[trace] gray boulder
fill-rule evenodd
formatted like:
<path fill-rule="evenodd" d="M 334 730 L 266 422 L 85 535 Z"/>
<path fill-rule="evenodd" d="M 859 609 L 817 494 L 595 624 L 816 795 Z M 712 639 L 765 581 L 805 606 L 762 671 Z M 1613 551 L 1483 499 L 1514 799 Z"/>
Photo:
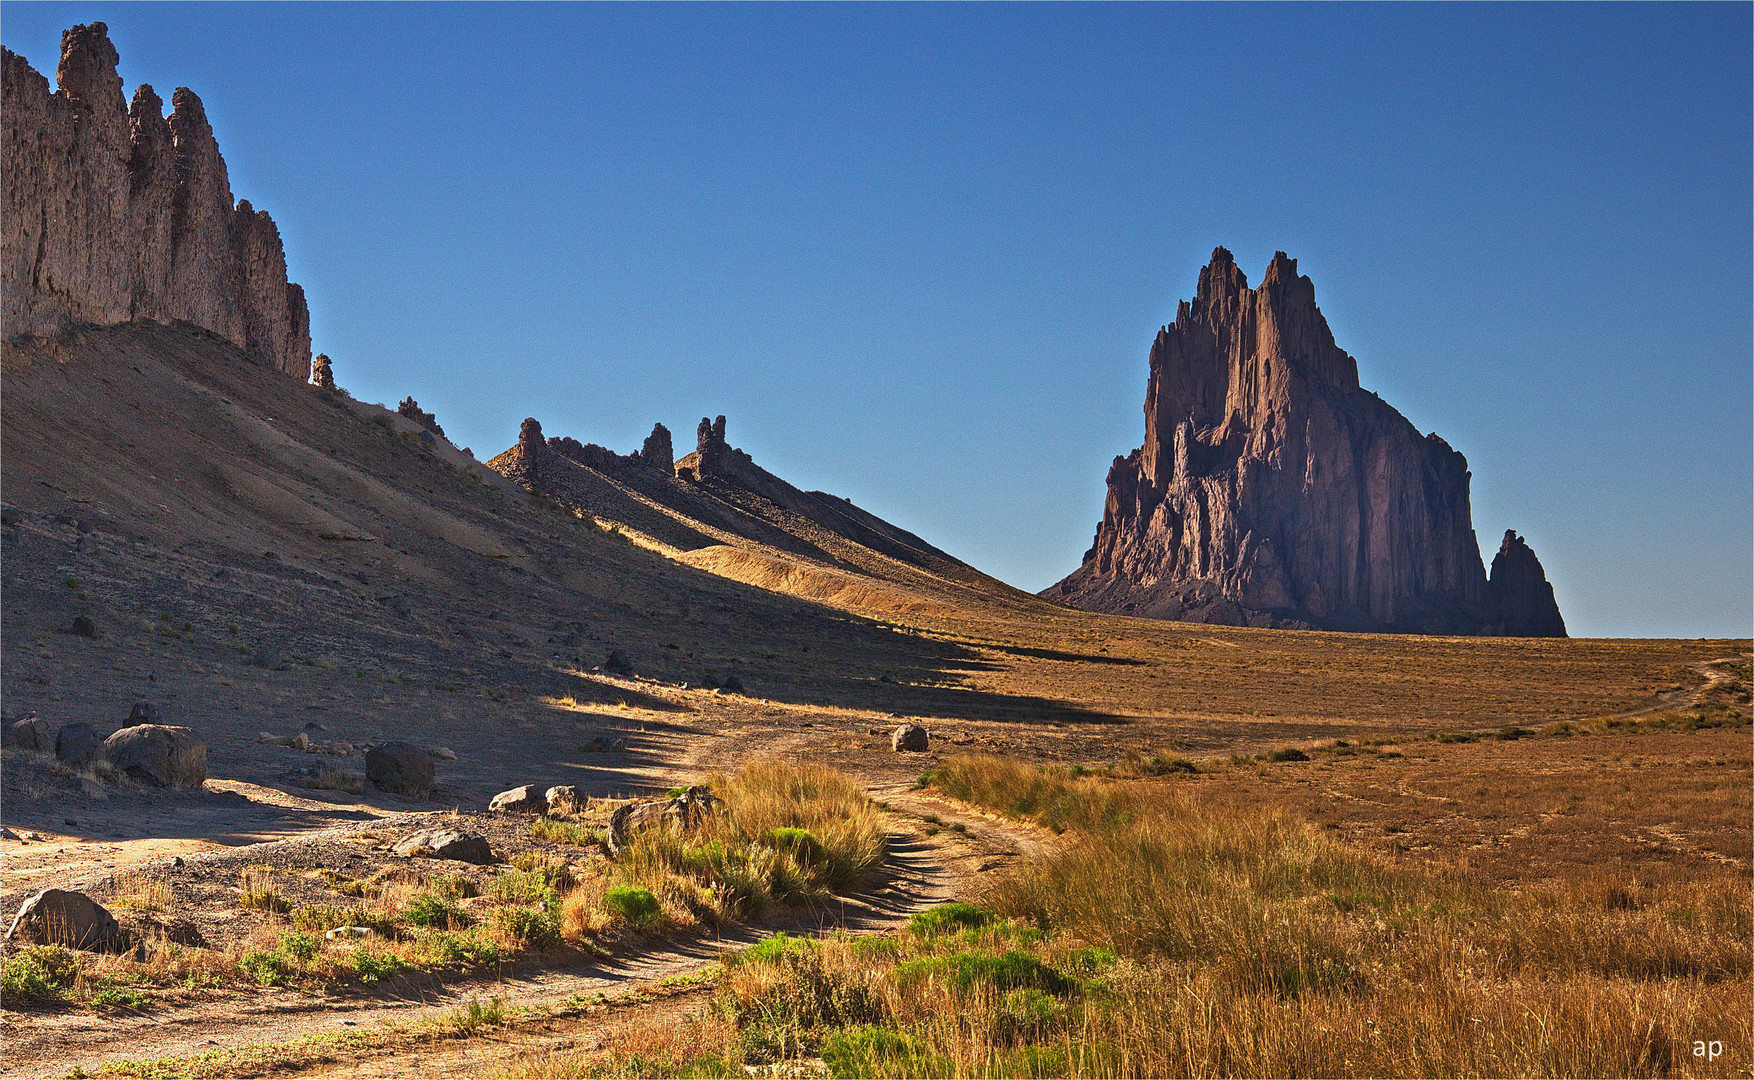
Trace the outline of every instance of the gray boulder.
<path fill-rule="evenodd" d="M 188 727 L 148 723 L 122 729 L 109 736 L 102 745 L 100 755 L 110 767 L 139 781 L 156 787 L 193 788 L 202 786 L 206 778 L 206 744 Z"/>
<path fill-rule="evenodd" d="M 429 829 L 411 834 L 395 844 L 391 850 L 396 854 L 409 857 L 421 856 L 462 861 L 480 865 L 492 864 L 495 859 L 487 840 L 479 835 L 461 833 L 445 829 Z"/>
<path fill-rule="evenodd" d="M 49 753 L 53 747 L 53 737 L 48 723 L 31 711 L 5 724 L 3 731 L 3 744 L 5 748 L 22 750 L 40 753 Z"/>
<path fill-rule="evenodd" d="M 78 615 L 72 621 L 70 633 L 76 636 L 94 639 L 98 636 L 94 620 L 87 615 Z"/>
<path fill-rule="evenodd" d="M 102 740 L 93 726 L 85 722 L 74 722 L 61 727 L 57 733 L 54 742 L 54 752 L 58 760 L 77 771 L 90 767 L 95 762 Z"/>
<path fill-rule="evenodd" d="M 426 797 L 432 790 L 435 774 L 432 759 L 423 748 L 404 742 L 389 742 L 371 748 L 365 754 L 366 778 L 382 790 L 417 797 Z"/>
<path fill-rule="evenodd" d="M 517 813 L 540 814 L 546 811 L 546 801 L 536 793 L 536 789 L 531 785 L 522 785 L 495 795 L 490 804 L 490 811 L 500 813 Z"/>
<path fill-rule="evenodd" d="M 673 798 L 629 803 L 617 809 L 610 817 L 608 843 L 611 853 L 618 854 L 630 836 L 643 830 L 661 826 L 680 831 L 693 827 L 708 815 L 718 811 L 723 805 L 706 786 L 693 786 Z"/>
<path fill-rule="evenodd" d="M 25 900 L 6 935 L 6 939 L 34 944 L 57 944 L 83 949 L 113 949 L 120 941 L 120 927 L 112 914 L 83 893 L 57 889 L 46 889 Z"/>
<path fill-rule="evenodd" d="M 897 728 L 892 735 L 892 750 L 899 752 L 926 752 L 929 744 L 929 736 L 926 728 L 916 724 L 905 724 Z"/>
<path fill-rule="evenodd" d="M 587 801 L 577 787 L 572 785 L 558 785 L 548 788 L 545 794 L 545 802 L 547 811 L 552 814 L 573 812 L 583 807 Z"/>

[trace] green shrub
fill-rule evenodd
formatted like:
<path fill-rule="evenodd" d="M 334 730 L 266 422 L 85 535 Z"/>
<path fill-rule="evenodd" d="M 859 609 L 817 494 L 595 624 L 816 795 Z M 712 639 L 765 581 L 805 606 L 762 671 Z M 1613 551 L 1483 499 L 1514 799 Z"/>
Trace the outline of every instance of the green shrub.
<path fill-rule="evenodd" d="M 823 1040 L 820 1052 L 831 1076 L 855 1078 L 902 1076 L 955 1076 L 954 1065 L 949 1058 L 931 1054 L 922 1040 L 908 1033 L 877 1026 L 857 1025 L 834 1031 Z"/>
<path fill-rule="evenodd" d="M 238 969 L 263 986 L 274 986 L 285 982 L 294 971 L 292 960 L 284 953 L 277 949 L 272 951 L 251 950 L 243 954 L 238 961 Z"/>
<path fill-rule="evenodd" d="M 351 957 L 351 964 L 360 981 L 368 985 L 372 985 L 412 969 L 413 965 L 390 952 L 375 952 L 363 947 L 353 953 Z"/>
<path fill-rule="evenodd" d="M 495 922 L 499 928 L 518 940 L 523 946 L 538 949 L 556 948 L 561 942 L 561 930 L 558 918 L 553 912 L 531 907 L 509 907 L 501 909 L 496 915 Z"/>
<path fill-rule="evenodd" d="M 474 931 L 455 933 L 442 931 L 425 936 L 419 940 L 419 947 L 426 961 L 433 964 L 461 963 L 471 966 L 482 966 L 499 962 L 502 958 L 498 944 Z"/>
<path fill-rule="evenodd" d="M 31 946 L 8 958 L 0 969 L 0 998 L 50 1001 L 61 1000 L 71 988 L 79 972 L 80 960 L 76 953 L 60 946 Z"/>
<path fill-rule="evenodd" d="M 151 1005 L 151 998 L 145 993 L 135 988 L 106 987 L 90 995 L 89 1004 L 96 1006 L 118 1007 L 139 1010 Z"/>
<path fill-rule="evenodd" d="M 473 879 L 463 874 L 449 874 L 429 876 L 425 886 L 428 892 L 437 897 L 448 900 L 453 900 L 474 897 L 479 894 L 479 889 Z"/>
<path fill-rule="evenodd" d="M 624 919 L 635 927 L 645 927 L 658 921 L 662 916 L 661 906 L 652 892 L 644 887 L 623 885 L 611 888 L 604 894 L 603 905 L 605 910 Z"/>
<path fill-rule="evenodd" d="M 606 846 L 608 837 L 607 829 L 600 826 L 590 826 L 551 817 L 543 816 L 533 821 L 529 828 L 530 835 L 536 838 L 583 847 L 590 846 Z"/>
<path fill-rule="evenodd" d="M 469 914 L 448 901 L 429 893 L 423 893 L 418 895 L 402 909 L 401 916 L 404 921 L 413 926 L 432 929 L 453 929 L 467 927 L 475 921 Z"/>
<path fill-rule="evenodd" d="M 1310 760 L 1309 755 L 1301 749 L 1295 748 L 1280 748 L 1268 752 L 1265 756 L 1265 760 L 1276 763 L 1293 762 L 1306 762 Z"/>

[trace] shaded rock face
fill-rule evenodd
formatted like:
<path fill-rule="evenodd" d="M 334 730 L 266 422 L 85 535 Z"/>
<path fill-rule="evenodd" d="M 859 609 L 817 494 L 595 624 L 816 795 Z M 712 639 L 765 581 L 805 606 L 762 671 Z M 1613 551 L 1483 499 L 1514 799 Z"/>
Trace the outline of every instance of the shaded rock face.
<path fill-rule="evenodd" d="M 1489 581 L 1489 592 L 1493 610 L 1493 623 L 1487 632 L 1504 636 L 1533 637 L 1566 637 L 1567 633 L 1553 590 L 1535 553 L 1524 540 L 1512 530 L 1507 530 L 1492 565 Z"/>
<path fill-rule="evenodd" d="M 671 432 L 661 423 L 655 423 L 651 434 L 646 438 L 638 455 L 644 463 L 667 473 L 673 473 L 675 463 Z"/>
<path fill-rule="evenodd" d="M 199 788 L 206 780 L 206 744 L 188 727 L 147 723 L 125 728 L 114 733 L 105 740 L 98 753 L 115 770 L 156 787 L 181 788 Z"/>
<path fill-rule="evenodd" d="M 382 790 L 424 799 L 431 792 L 435 777 L 435 768 L 428 754 L 420 747 L 404 742 L 393 741 L 373 747 L 365 754 L 366 779 Z"/>
<path fill-rule="evenodd" d="M 1494 609 L 1471 520 L 1468 462 L 1435 434 L 1423 436 L 1390 405 L 1359 386 L 1356 361 L 1338 347 L 1315 302 L 1314 285 L 1283 252 L 1276 254 L 1259 288 L 1251 289 L 1229 252 L 1219 247 L 1201 273 L 1195 299 L 1181 303 L 1174 324 L 1162 328 L 1151 349 L 1144 444 L 1110 468 L 1104 517 L 1082 567 L 1041 595 L 1091 610 L 1225 624 L 1432 633 L 1479 633 L 1493 625 Z"/>
<path fill-rule="evenodd" d="M 187 321 L 219 335 L 278 370 L 306 379 L 311 361 L 308 309 L 301 287 L 288 281 L 281 237 L 269 215 L 232 198 L 227 172 L 199 97 L 185 87 L 175 90 L 168 120 L 160 97 L 145 84 L 125 103 L 115 50 L 101 21 L 65 31 L 55 89 L 20 56 L 5 50 L 0 75 L 0 152 L 5 179 L 0 221 L 4 324 L 9 335 L 51 336 L 72 323 L 109 325 L 136 320 Z"/>

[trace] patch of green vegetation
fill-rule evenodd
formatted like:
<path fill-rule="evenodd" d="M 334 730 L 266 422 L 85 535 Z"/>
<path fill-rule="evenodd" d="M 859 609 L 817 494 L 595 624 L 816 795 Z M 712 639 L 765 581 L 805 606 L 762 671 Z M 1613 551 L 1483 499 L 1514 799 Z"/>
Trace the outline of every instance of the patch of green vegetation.
<path fill-rule="evenodd" d="M 353 970 L 364 984 L 373 985 L 412 969 L 413 965 L 395 954 L 387 952 L 377 952 L 363 947 L 351 954 L 350 961 Z"/>
<path fill-rule="evenodd" d="M 499 910 L 495 916 L 495 926 L 516 939 L 525 947 L 541 950 L 555 948 L 561 943 L 561 927 L 557 916 L 551 911 L 533 907 L 507 907 Z"/>
<path fill-rule="evenodd" d="M 412 926 L 431 929 L 461 929 L 473 924 L 474 918 L 450 901 L 430 893 L 423 893 L 418 895 L 403 908 L 401 914 L 402 920 Z"/>
<path fill-rule="evenodd" d="M 822 1042 L 820 1053 L 832 1077 L 867 1078 L 902 1076 L 955 1076 L 954 1063 L 947 1057 L 931 1054 L 925 1042 L 909 1033 L 871 1025 L 857 1025 L 832 1032 Z"/>
<path fill-rule="evenodd" d="M 150 996 L 135 988 L 109 986 L 92 993 L 88 1001 L 90 1005 L 102 1007 L 115 1007 L 138 1010 L 148 1007 L 152 1002 Z"/>
<path fill-rule="evenodd" d="M 607 846 L 608 829 L 598 826 L 589 826 L 543 815 L 532 822 L 529 828 L 530 835 L 536 838 L 583 847 L 588 846 Z"/>
<path fill-rule="evenodd" d="M 449 900 L 469 898 L 479 895 L 479 890 L 474 880 L 468 876 L 460 873 L 434 875 L 426 879 L 425 887 L 432 895 Z"/>
<path fill-rule="evenodd" d="M 502 999 L 496 996 L 484 1004 L 479 998 L 472 999 L 469 1003 L 454 1010 L 445 1018 L 444 1025 L 460 1036 L 469 1037 L 486 1028 L 496 1027 L 505 1022 L 506 1012 Z"/>
<path fill-rule="evenodd" d="M 619 916 L 635 927 L 644 928 L 653 925 L 662 918 L 661 906 L 653 893 L 644 887 L 623 885 L 613 887 L 606 891 L 602 903 L 603 908 L 611 914 Z"/>
<path fill-rule="evenodd" d="M 462 932 L 442 931 L 422 936 L 417 943 L 425 962 L 437 965 L 459 963 L 473 967 L 484 966 L 500 962 L 502 954 L 498 944 L 474 930 Z"/>
<path fill-rule="evenodd" d="M 1309 755 L 1303 750 L 1292 747 L 1274 749 L 1266 753 L 1264 757 L 1266 761 L 1275 763 L 1296 762 L 1306 762 L 1310 760 Z"/>
<path fill-rule="evenodd" d="M 965 995 L 977 984 L 989 986 L 1002 991 L 1029 988 L 1056 994 L 1065 992 L 1071 986 L 1065 976 L 1030 953 L 1019 950 L 1011 950 L 997 956 L 978 953 L 959 953 L 915 959 L 898 964 L 893 970 L 893 977 L 897 985 L 905 989 L 929 981 L 938 981 Z"/>
<path fill-rule="evenodd" d="M 29 946 L 8 958 L 0 968 L 0 998 L 46 1001 L 56 1001 L 64 999 L 79 974 L 80 958 L 74 951 L 58 946 Z"/>
<path fill-rule="evenodd" d="M 992 913 L 976 905 L 958 901 L 944 904 L 912 916 L 908 924 L 908 930 L 917 935 L 926 936 L 955 932 L 965 929 L 979 929 L 990 925 L 995 919 Z"/>

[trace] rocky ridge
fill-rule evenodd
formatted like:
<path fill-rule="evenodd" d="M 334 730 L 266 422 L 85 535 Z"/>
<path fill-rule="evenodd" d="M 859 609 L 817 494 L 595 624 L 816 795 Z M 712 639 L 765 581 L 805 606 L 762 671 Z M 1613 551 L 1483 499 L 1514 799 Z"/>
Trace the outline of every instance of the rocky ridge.
<path fill-rule="evenodd" d="M 1195 299 L 1180 304 L 1175 322 L 1162 328 L 1151 349 L 1144 444 L 1111 466 L 1103 520 L 1081 568 L 1040 595 L 1091 610 L 1222 624 L 1375 631 L 1536 636 L 1563 634 L 1563 624 L 1537 559 L 1520 540 L 1506 546 L 1488 581 L 1472 525 L 1467 460 L 1434 433 L 1423 437 L 1397 410 L 1359 385 L 1356 360 L 1339 348 L 1315 301 L 1313 284 L 1283 252 L 1276 253 L 1259 287 L 1252 289 L 1228 250 L 1219 247 L 1200 274 Z"/>
<path fill-rule="evenodd" d="M 187 88 L 175 89 L 169 118 L 156 91 L 143 83 L 127 103 L 106 24 L 95 22 L 66 30 L 53 93 L 46 78 L 10 49 L 2 54 L 4 199 L 0 204 L 0 247 L 3 251 L 3 318 L 7 336 L 51 337 L 75 323 L 106 326 L 138 320 L 191 323 L 218 335 L 271 367 L 304 380 L 311 372 L 309 317 L 303 290 L 288 279 L 281 237 L 269 215 L 232 196 L 225 164 L 199 98 Z"/>

